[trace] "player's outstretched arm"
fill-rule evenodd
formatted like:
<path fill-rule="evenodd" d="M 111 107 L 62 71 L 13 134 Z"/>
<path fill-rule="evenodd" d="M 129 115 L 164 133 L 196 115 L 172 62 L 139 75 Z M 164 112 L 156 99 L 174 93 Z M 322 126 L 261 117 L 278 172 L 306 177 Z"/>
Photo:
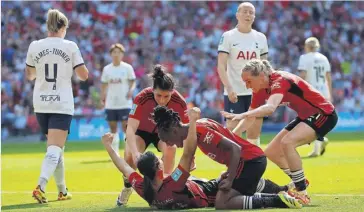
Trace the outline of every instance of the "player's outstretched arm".
<path fill-rule="evenodd" d="M 190 109 L 187 112 L 189 119 L 189 128 L 187 137 L 184 142 L 184 148 L 182 156 L 179 165 L 185 170 L 190 170 L 190 167 L 194 157 L 197 146 L 197 137 L 196 122 L 200 117 L 201 112 L 199 108 L 195 107 Z"/>
<path fill-rule="evenodd" d="M 127 177 L 129 178 L 129 175 L 132 173 L 136 171 L 130 167 L 123 158 L 120 158 L 112 147 L 111 145 L 113 140 L 113 136 L 115 136 L 111 133 L 107 133 L 102 136 L 102 142 L 109 155 L 112 160 L 114 164 L 119 170 L 121 172 Z"/>
<path fill-rule="evenodd" d="M 126 140 L 127 144 L 130 149 L 130 153 L 131 152 L 133 156 L 133 160 L 135 164 L 137 164 L 137 160 L 140 155 L 139 151 L 138 151 L 136 143 L 136 138 L 135 134 L 139 126 L 140 121 L 136 119 L 132 118 L 129 117 L 127 124 L 126 135 Z"/>
<path fill-rule="evenodd" d="M 251 117 L 263 117 L 271 115 L 274 112 L 281 102 L 284 96 L 284 95 L 280 93 L 277 93 L 272 95 L 268 98 L 267 103 L 261 106 L 247 112 L 240 114 L 236 117 L 234 118 L 239 119 L 245 119 Z"/>

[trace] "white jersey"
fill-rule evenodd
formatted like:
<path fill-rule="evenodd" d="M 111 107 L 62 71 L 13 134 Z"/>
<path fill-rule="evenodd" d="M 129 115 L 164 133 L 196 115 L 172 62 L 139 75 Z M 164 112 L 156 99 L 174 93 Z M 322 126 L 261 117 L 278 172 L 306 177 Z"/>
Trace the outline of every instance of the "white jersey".
<path fill-rule="evenodd" d="M 36 77 L 33 97 L 34 111 L 38 113 L 55 113 L 73 115 L 74 111 L 74 102 L 71 79 L 73 74 L 73 70 L 77 67 L 84 64 L 84 62 L 77 44 L 71 41 L 56 37 L 49 37 L 47 38 L 32 42 L 29 47 L 26 60 L 26 65 L 30 67 L 35 67 L 36 71 Z"/>
<path fill-rule="evenodd" d="M 129 63 L 121 62 L 119 66 L 114 66 L 112 63 L 104 67 L 101 78 L 102 83 L 107 83 L 108 85 L 105 105 L 105 109 L 127 109 L 132 107 L 132 99 L 127 99 L 127 94 L 129 90 L 129 80 L 135 80 L 135 75 L 133 67 Z"/>
<path fill-rule="evenodd" d="M 330 63 L 329 62 L 326 56 L 318 52 L 311 52 L 300 56 L 298 68 L 298 70 L 305 71 L 306 71 L 306 81 L 309 83 L 319 91 L 323 95 L 327 98 L 329 97 L 329 92 L 326 83 L 326 73 L 331 71 Z"/>
<path fill-rule="evenodd" d="M 219 52 L 224 52 L 229 54 L 227 65 L 227 76 L 230 83 L 233 89 L 237 94 L 239 96 L 251 95 L 252 93 L 251 89 L 247 89 L 245 84 L 241 76 L 242 70 L 249 60 L 256 59 L 260 59 L 260 57 L 268 53 L 268 46 L 266 37 L 264 34 L 253 29 L 248 33 L 242 33 L 236 28 L 231 30 L 224 33 L 221 38 L 218 49 Z M 228 95 L 226 89 L 224 91 L 224 95 Z"/>

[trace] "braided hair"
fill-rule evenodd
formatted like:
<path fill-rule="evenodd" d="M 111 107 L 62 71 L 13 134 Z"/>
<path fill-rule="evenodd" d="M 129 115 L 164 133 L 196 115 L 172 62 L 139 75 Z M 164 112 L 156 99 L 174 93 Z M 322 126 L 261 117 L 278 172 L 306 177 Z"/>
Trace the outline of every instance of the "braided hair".
<path fill-rule="evenodd" d="M 157 127 L 158 131 L 161 131 L 168 132 L 170 128 L 181 125 L 180 124 L 180 117 L 178 113 L 173 111 L 172 109 L 168 109 L 167 107 L 158 105 L 158 106 L 154 108 L 154 113 L 152 113 L 152 116 L 153 120 Z"/>
<path fill-rule="evenodd" d="M 141 155 L 137 163 L 137 167 L 140 172 L 144 177 L 143 185 L 144 189 L 144 195 L 143 193 L 144 199 L 149 203 L 147 204 L 152 205 L 153 199 L 154 201 L 155 192 L 152 185 L 152 181 L 154 180 L 159 165 L 159 161 L 158 159 L 153 152 L 149 151 Z"/>
<path fill-rule="evenodd" d="M 162 90 L 166 90 L 170 91 L 174 89 L 175 85 L 175 83 L 173 77 L 168 73 L 166 73 L 166 68 L 163 66 L 159 64 L 158 64 L 154 66 L 153 70 L 154 70 L 152 75 L 153 83 L 153 89 L 157 89 L 158 88 Z"/>

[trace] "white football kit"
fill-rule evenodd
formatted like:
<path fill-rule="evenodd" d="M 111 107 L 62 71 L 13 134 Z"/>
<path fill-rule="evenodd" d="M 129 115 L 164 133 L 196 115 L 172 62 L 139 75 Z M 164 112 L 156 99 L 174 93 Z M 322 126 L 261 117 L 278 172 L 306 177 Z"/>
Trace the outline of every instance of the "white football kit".
<path fill-rule="evenodd" d="M 101 79 L 102 83 L 107 83 L 108 85 L 105 105 L 105 109 L 130 109 L 132 106 L 132 99 L 127 99 L 127 94 L 129 90 L 129 80 L 135 80 L 135 75 L 133 67 L 129 63 L 121 62 L 119 66 L 114 66 L 112 63 L 104 67 Z"/>
<path fill-rule="evenodd" d="M 305 71 L 306 71 L 306 81 L 312 85 L 314 87 L 323 95 L 327 98 L 329 97 L 329 93 L 328 89 L 326 85 L 326 74 L 327 72 L 331 72 L 331 69 L 330 64 L 326 56 L 318 52 L 311 52 L 300 56 L 299 61 L 298 70 Z"/>
<path fill-rule="evenodd" d="M 77 44 L 71 41 L 56 37 L 50 37 L 32 42 L 29 47 L 26 60 L 26 66 L 33 67 L 36 69 L 36 77 L 33 97 L 34 111 L 37 113 L 53 113 L 73 115 L 74 111 L 74 102 L 71 79 L 73 74 L 73 70 L 77 67 L 84 64 L 84 62 Z"/>
<path fill-rule="evenodd" d="M 229 54 L 227 65 L 227 76 L 230 83 L 234 90 L 238 96 L 242 96 L 251 95 L 252 93 L 251 89 L 247 89 L 245 84 L 243 81 L 241 76 L 242 70 L 248 61 L 252 59 L 260 59 L 260 57 L 268 53 L 268 46 L 266 37 L 264 34 L 253 29 L 248 33 L 243 33 L 239 32 L 237 28 L 231 30 L 224 33 L 221 38 L 218 49 L 219 52 L 224 52 Z M 226 87 L 223 95 L 227 95 Z"/>

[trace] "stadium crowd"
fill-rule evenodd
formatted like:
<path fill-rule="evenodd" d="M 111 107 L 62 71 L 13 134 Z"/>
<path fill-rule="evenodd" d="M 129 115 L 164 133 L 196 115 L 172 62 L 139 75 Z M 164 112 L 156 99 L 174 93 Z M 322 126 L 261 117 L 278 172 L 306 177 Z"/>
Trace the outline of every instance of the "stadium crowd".
<path fill-rule="evenodd" d="M 32 108 L 32 91 L 33 83 L 26 80 L 24 74 L 26 53 L 31 41 L 44 38 L 46 34 L 46 11 L 50 8 L 58 8 L 70 18 L 70 25 L 65 38 L 75 41 L 80 48 L 87 67 L 90 71 L 89 79 L 84 83 L 79 83 L 75 76 L 73 85 L 75 101 L 75 115 L 91 116 L 104 115 L 99 99 L 101 83 L 100 77 L 103 67 L 111 61 L 108 50 L 111 44 L 121 42 L 127 50 L 124 60 L 133 66 L 137 77 L 138 92 L 149 84 L 148 74 L 153 64 L 162 63 L 174 75 L 178 83 L 177 89 L 183 94 L 188 102 L 201 108 L 204 116 L 221 119 L 219 111 L 223 109 L 222 87 L 216 70 L 217 56 L 217 47 L 221 34 L 236 25 L 235 13 L 239 2 L 171 2 L 167 1 L 149 2 L 68 1 L 60 2 L 2 2 L 1 25 L 2 38 L 1 45 L 1 110 L 2 138 L 16 134 L 26 134 L 39 131 Z M 303 52 L 303 45 L 306 38 L 312 36 L 319 38 L 321 45 L 321 52 L 328 57 L 332 68 L 334 103 L 338 111 L 357 111 L 364 112 L 364 55 L 360 54 L 364 46 L 364 2 L 341 2 L 328 1 L 324 2 L 254 2 L 257 11 L 254 27 L 267 35 L 269 50 L 268 58 L 274 65 L 286 71 L 296 73 L 299 57 Z M 274 116 L 272 121 L 288 121 L 282 111 Z"/>

